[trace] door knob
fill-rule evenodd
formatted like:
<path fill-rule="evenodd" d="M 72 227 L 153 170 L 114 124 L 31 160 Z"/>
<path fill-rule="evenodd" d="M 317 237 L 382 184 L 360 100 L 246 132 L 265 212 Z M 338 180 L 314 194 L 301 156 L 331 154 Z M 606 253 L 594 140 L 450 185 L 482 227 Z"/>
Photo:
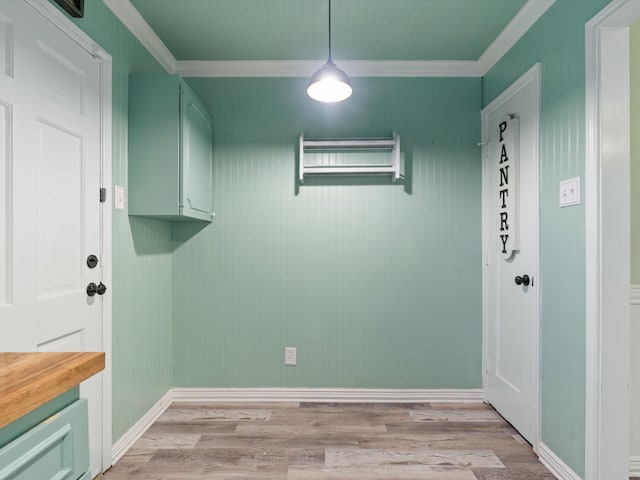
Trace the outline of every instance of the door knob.
<path fill-rule="evenodd" d="M 86 289 L 86 291 L 87 295 L 91 297 L 95 296 L 96 293 L 98 293 L 98 287 L 95 283 L 91 282 L 92 283 L 89 283 Z"/>
<path fill-rule="evenodd" d="M 530 278 L 527 274 L 523 274 L 525 275 L 515 277 L 515 283 L 516 285 L 520 285 L 529 286 L 530 284 Z"/>
<path fill-rule="evenodd" d="M 96 293 L 99 295 L 103 295 L 107 290 L 107 288 L 101 281 L 96 288 Z"/>
<path fill-rule="evenodd" d="M 92 255 L 89 255 L 86 261 L 88 267 L 92 269 L 96 267 L 98 263 L 98 258 L 96 255 L 90 254 Z"/>

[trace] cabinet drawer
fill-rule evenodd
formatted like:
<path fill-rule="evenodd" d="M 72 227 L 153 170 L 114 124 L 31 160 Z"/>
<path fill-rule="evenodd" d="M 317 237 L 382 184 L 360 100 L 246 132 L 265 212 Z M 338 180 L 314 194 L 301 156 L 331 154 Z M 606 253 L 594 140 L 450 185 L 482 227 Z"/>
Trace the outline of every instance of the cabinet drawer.
<path fill-rule="evenodd" d="M 0 480 L 76 480 L 88 471 L 89 467 L 88 438 L 88 423 L 87 403 L 85 399 L 80 399 L 25 433 L 7 445 L 0 449 Z"/>

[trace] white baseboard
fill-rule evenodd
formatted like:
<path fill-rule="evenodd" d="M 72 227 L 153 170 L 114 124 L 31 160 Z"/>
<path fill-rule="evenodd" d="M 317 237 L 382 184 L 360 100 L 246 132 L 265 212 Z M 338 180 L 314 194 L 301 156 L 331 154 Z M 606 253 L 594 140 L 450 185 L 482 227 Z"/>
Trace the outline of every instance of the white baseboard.
<path fill-rule="evenodd" d="M 537 453 L 541 462 L 550 470 L 550 472 L 556 476 L 558 480 L 582 480 L 580 476 L 578 475 L 567 465 L 547 446 L 541 442 L 538 446 Z"/>
<path fill-rule="evenodd" d="M 123 456 L 144 433 L 164 412 L 173 402 L 171 388 L 152 408 L 112 445 L 112 465 L 115 465 L 118 460 Z"/>
<path fill-rule="evenodd" d="M 637 412 L 637 395 L 640 390 L 638 382 L 640 379 L 640 371 L 638 371 L 638 363 L 633 351 L 632 353 L 631 386 L 632 404 L 634 408 L 631 413 L 631 418 L 632 424 L 631 428 L 632 432 L 632 444 L 635 444 L 633 437 L 637 437 L 638 433 L 634 431 L 634 427 L 640 418 Z M 631 284 L 631 312 L 632 334 L 634 330 L 634 325 L 638 325 L 640 319 L 638 307 L 640 304 L 640 285 L 636 284 Z M 640 478 L 640 456 L 631 456 L 629 460 L 629 477 Z M 633 337 L 632 342 L 637 341 L 637 337 Z"/>
<path fill-rule="evenodd" d="M 636 284 L 631 284 L 630 289 L 630 301 L 631 305 L 640 305 L 640 285 Z"/>
<path fill-rule="evenodd" d="M 351 403 L 361 402 L 376 403 L 415 403 L 438 402 L 483 402 L 484 398 L 482 389 L 358 389 L 336 388 L 173 388 L 173 402 L 318 402 Z"/>

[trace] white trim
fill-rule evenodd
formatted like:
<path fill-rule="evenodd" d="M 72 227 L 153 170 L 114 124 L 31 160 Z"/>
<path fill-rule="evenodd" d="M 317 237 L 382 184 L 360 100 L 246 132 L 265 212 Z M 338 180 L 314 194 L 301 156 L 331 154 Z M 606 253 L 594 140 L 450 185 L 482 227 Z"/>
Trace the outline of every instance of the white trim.
<path fill-rule="evenodd" d="M 601 319 L 600 300 L 601 267 L 599 234 L 600 230 L 600 190 L 599 186 L 600 168 L 598 153 L 600 149 L 599 126 L 598 75 L 599 67 L 598 41 L 596 37 L 596 27 L 603 12 L 586 24 L 585 33 L 585 93 L 586 97 L 585 112 L 586 129 L 585 136 L 585 241 L 586 333 L 585 396 L 585 480 L 596 480 L 600 464 L 601 444 L 599 436 L 601 398 L 600 397 L 600 340 L 601 332 L 600 325 Z"/>
<path fill-rule="evenodd" d="M 144 415 L 124 434 L 113 444 L 112 451 L 113 464 L 115 465 L 120 459 L 159 417 L 163 414 L 173 401 L 171 388 L 159 401 L 154 404 L 148 412 Z"/>
<path fill-rule="evenodd" d="M 111 191 L 112 171 L 112 56 L 99 45 L 47 0 L 26 0 L 32 7 L 85 50 L 93 55 L 100 64 L 100 71 L 101 151 L 101 175 L 102 185 Z M 103 297 L 103 330 L 102 334 L 103 348 L 106 357 L 105 368 L 102 374 L 102 403 L 103 407 L 102 444 L 102 467 L 104 471 L 112 465 L 111 449 L 112 435 L 112 302 L 111 288 Z M 103 207 L 102 224 L 102 244 L 101 261 L 103 282 L 107 285 L 112 285 L 112 221 L 111 208 L 107 208 L 108 203 Z"/>
<path fill-rule="evenodd" d="M 493 219 L 487 218 L 487 212 L 491 211 L 488 206 L 493 201 L 490 197 L 490 193 L 486 187 L 491 172 L 485 159 L 488 149 L 488 119 L 490 114 L 528 85 L 534 83 L 536 91 L 535 119 L 533 123 L 534 137 L 539 140 L 535 144 L 533 155 L 536 166 L 534 175 L 529 180 L 539 193 L 540 188 L 539 184 L 540 154 L 539 146 L 540 128 L 541 76 L 541 63 L 536 63 L 526 72 L 481 111 L 482 167 L 482 201 L 483 205 L 482 232 L 483 269 L 482 283 L 483 301 L 482 313 L 483 317 L 483 355 L 482 359 L 483 377 L 483 389 L 486 393 L 488 383 L 489 331 L 489 316 L 488 307 L 493 287 L 490 282 L 487 265 L 490 237 L 492 233 Z M 533 229 L 538 232 L 537 245 L 537 260 L 532 271 L 533 278 L 537 279 L 537 288 L 532 289 L 532 293 L 536 295 L 535 336 L 531 339 L 534 343 L 533 349 L 534 355 L 532 362 L 534 384 L 533 388 L 534 402 L 532 414 L 534 418 L 534 430 L 533 449 L 537 452 L 538 446 L 541 442 L 541 415 L 540 334 L 540 291 L 540 258 L 539 217 L 529 220 L 534 222 Z"/>
<path fill-rule="evenodd" d="M 178 61 L 175 73 L 188 77 L 308 77 L 327 61 L 319 59 L 306 61 Z M 350 77 L 480 77 L 482 73 L 475 61 L 366 61 L 345 60 L 336 62 L 341 69 L 348 72 Z"/>
<path fill-rule="evenodd" d="M 528 0 L 527 2 L 505 28 L 478 59 L 477 63 L 483 77 L 549 9 L 554 4 L 556 0 Z"/>
<path fill-rule="evenodd" d="M 635 457 L 630 457 L 629 464 L 629 477 L 638 478 L 640 478 L 640 457 L 638 456 L 633 456 Z"/>
<path fill-rule="evenodd" d="M 632 284 L 630 288 L 630 304 L 633 305 L 640 305 L 640 284 Z"/>
<path fill-rule="evenodd" d="M 512 20 L 491 44 L 477 61 L 456 61 L 452 60 L 432 61 L 377 61 L 345 60 L 336 63 L 352 77 L 480 77 L 486 74 L 500 59 L 557 0 L 528 0 Z M 169 73 L 190 77 L 308 77 L 325 63 L 326 59 L 313 60 L 273 61 L 178 61 L 129 0 L 104 0 L 105 4 Z"/>
<path fill-rule="evenodd" d="M 112 58 L 106 51 L 94 48 L 94 55 L 100 60 L 101 102 L 101 186 L 107 190 L 107 200 L 102 206 L 102 233 L 101 258 L 102 280 L 106 285 L 113 286 L 112 268 L 113 264 L 112 223 L 113 219 L 110 198 L 112 190 L 112 170 L 113 166 L 112 147 L 112 108 L 113 104 L 112 91 Z M 103 375 L 103 423 L 102 466 L 103 472 L 112 465 L 111 451 L 112 433 L 112 326 L 113 304 L 113 288 L 109 288 L 102 300 L 103 304 L 103 320 L 102 347 L 106 357 Z"/>
<path fill-rule="evenodd" d="M 578 475 L 555 454 L 548 446 L 543 443 L 540 443 L 537 452 L 540 460 L 558 480 L 582 480 L 580 476 Z"/>
<path fill-rule="evenodd" d="M 628 120 L 629 94 L 628 83 L 628 27 L 640 18 L 640 2 L 629 0 L 614 0 L 585 25 L 585 124 L 586 134 L 585 191 L 586 356 L 585 451 L 585 480 L 626 478 L 629 446 L 629 410 L 628 405 L 629 361 L 629 298 L 624 293 L 628 287 L 629 249 L 628 239 L 629 215 L 628 182 L 628 154 L 624 152 L 629 143 Z"/>
<path fill-rule="evenodd" d="M 456 402 L 479 403 L 483 401 L 483 394 L 481 389 L 361 389 L 336 388 L 173 388 L 172 393 L 173 402 L 317 402 L 350 403 L 364 402 L 373 403 L 419 403 Z"/>
<path fill-rule="evenodd" d="M 165 69 L 169 73 L 175 73 L 176 69 L 176 59 L 166 46 L 153 30 L 142 16 L 129 0 L 104 0 L 105 4 Z"/>
<path fill-rule="evenodd" d="M 102 245 L 101 254 L 102 276 L 105 285 L 113 286 L 113 277 L 112 273 L 113 259 L 112 228 L 113 216 L 110 199 L 110 194 L 113 190 L 112 185 L 112 170 L 113 166 L 112 147 L 112 61 L 110 56 L 107 60 L 101 56 L 101 122 L 102 132 L 101 136 L 102 148 L 102 179 L 101 186 L 107 190 L 107 202 L 102 205 Z M 103 295 L 103 349 L 106 356 L 103 377 L 103 454 L 102 467 L 104 471 L 112 465 L 111 449 L 112 435 L 112 328 L 113 306 L 113 288 L 109 288 L 107 294 Z"/>

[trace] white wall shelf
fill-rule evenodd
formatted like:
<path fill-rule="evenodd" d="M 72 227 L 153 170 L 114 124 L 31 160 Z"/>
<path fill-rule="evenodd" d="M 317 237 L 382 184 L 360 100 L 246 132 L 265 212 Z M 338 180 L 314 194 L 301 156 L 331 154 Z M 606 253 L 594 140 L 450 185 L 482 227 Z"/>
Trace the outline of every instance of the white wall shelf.
<path fill-rule="evenodd" d="M 299 182 L 304 184 L 304 177 L 314 175 L 391 175 L 393 182 L 397 181 L 400 176 L 400 136 L 394 132 L 391 138 L 326 139 L 305 140 L 304 134 L 300 134 L 299 147 Z M 368 162 L 354 162 L 346 163 L 342 161 L 336 161 L 336 154 L 345 154 L 339 158 L 348 158 L 349 154 L 358 153 L 360 159 L 365 158 L 362 153 L 389 152 L 388 161 L 374 163 Z M 326 154 L 321 162 L 317 162 L 317 154 Z"/>

